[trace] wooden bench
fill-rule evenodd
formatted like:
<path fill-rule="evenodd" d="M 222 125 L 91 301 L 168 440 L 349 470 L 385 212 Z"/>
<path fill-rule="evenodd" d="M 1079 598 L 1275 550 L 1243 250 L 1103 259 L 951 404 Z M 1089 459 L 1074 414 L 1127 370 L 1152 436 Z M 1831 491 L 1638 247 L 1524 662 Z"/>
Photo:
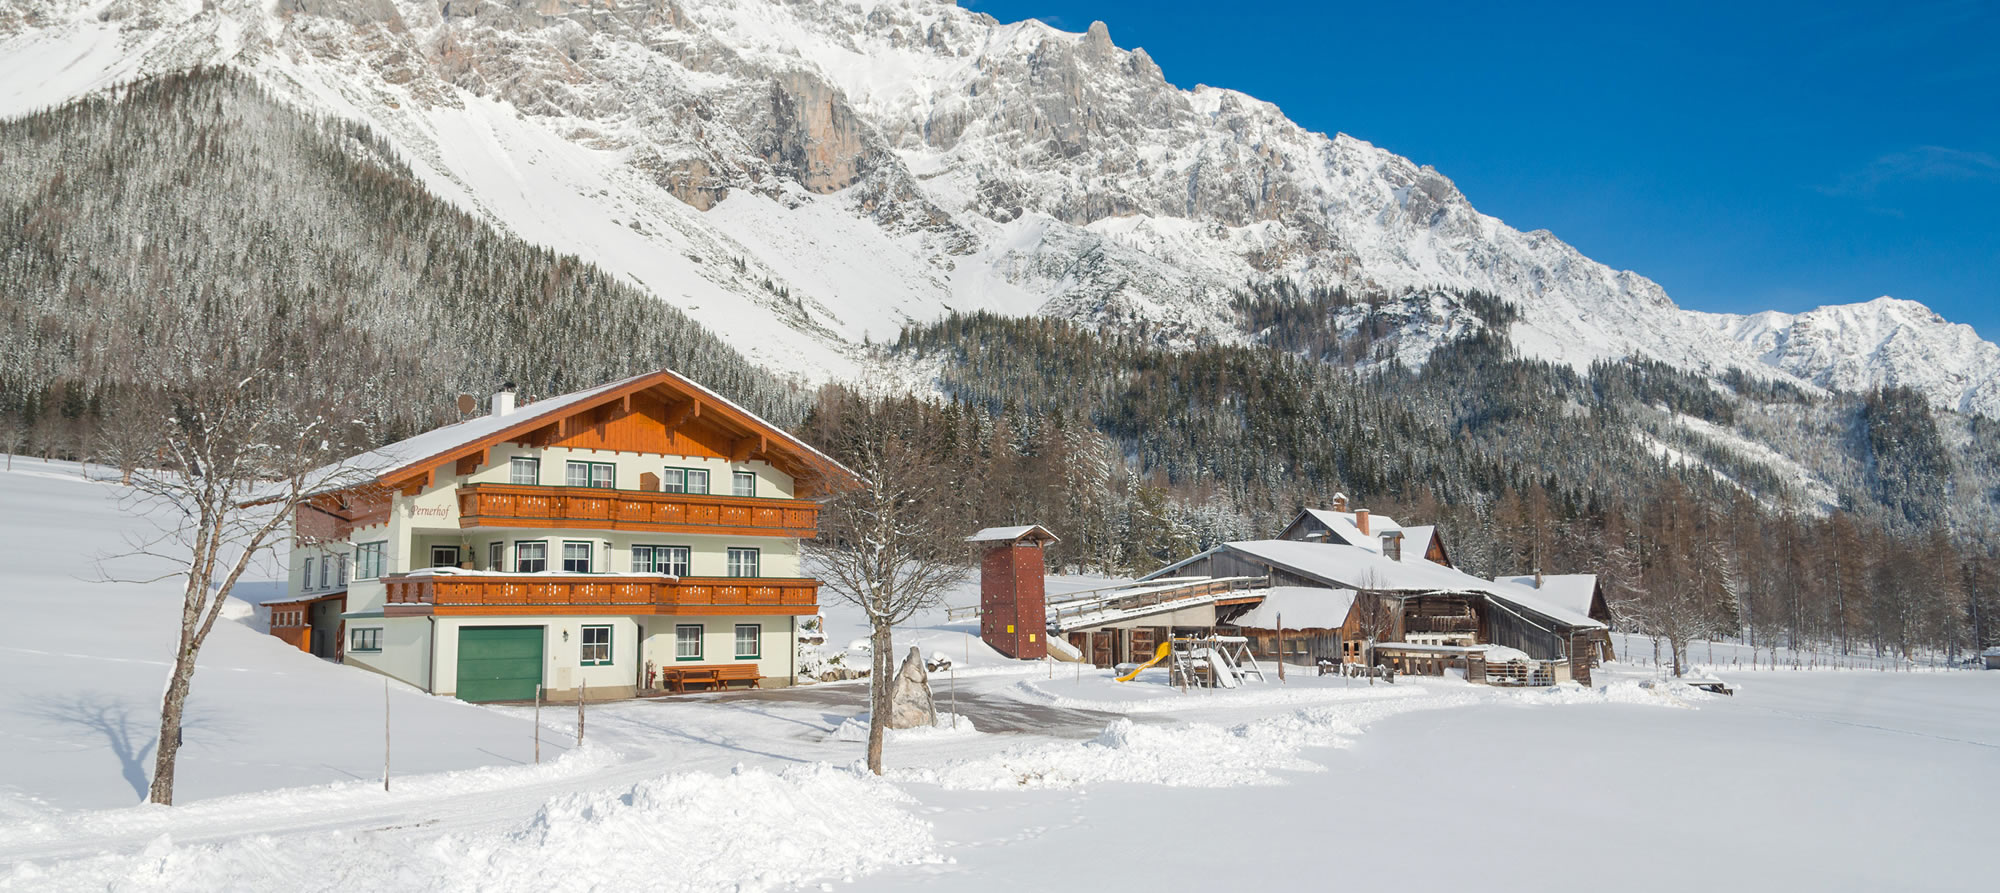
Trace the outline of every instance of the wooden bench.
<path fill-rule="evenodd" d="M 662 670 L 662 682 L 676 692 L 686 692 L 689 684 L 706 685 L 712 689 L 724 688 L 731 682 L 748 682 L 752 688 L 760 687 L 761 674 L 757 665 L 753 663 L 735 664 L 670 666 Z"/>

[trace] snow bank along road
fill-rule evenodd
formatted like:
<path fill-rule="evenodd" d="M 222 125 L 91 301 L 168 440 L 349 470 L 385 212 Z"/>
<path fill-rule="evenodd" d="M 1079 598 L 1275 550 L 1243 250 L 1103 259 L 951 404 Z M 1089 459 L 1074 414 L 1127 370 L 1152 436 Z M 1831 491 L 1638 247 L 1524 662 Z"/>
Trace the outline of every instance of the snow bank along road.
<path fill-rule="evenodd" d="M 139 807 L 173 606 L 171 588 L 94 583 L 76 544 L 130 531 L 109 490 L 62 467 L 23 462 L 0 480 L 0 665 L 17 683 L 0 694 L 0 889 L 212 890 L 217 889 L 779 889 L 827 883 L 879 889 L 1015 889 L 1022 871 L 1112 890 L 1184 882 L 1190 871 L 1226 866 L 1232 883 L 1459 882 L 1497 890 L 1548 888 L 1551 877 L 1592 877 L 1628 889 L 1962 889 L 1974 883 L 1982 795 L 2000 786 L 2000 673 L 1726 672 L 1742 691 L 1728 699 L 1668 686 L 1642 687 L 1652 668 L 1617 669 L 1595 690 L 1500 691 L 1447 680 L 1407 680 L 1392 686 L 1302 675 L 1233 692 L 1179 694 L 1154 676 L 1123 686 L 1102 673 L 1005 662 L 935 616 L 899 633 L 899 642 L 954 656 L 960 725 L 896 733 L 886 780 L 860 773 L 862 684 L 603 705 L 590 711 L 588 746 L 574 748 L 573 711 L 545 709 L 538 766 L 531 712 L 394 691 L 397 778 L 388 793 L 379 787 L 381 679 L 309 658 L 259 633 L 251 615 L 217 632 L 199 678 L 180 808 Z M 832 614 L 832 643 L 858 633 L 852 618 Z"/>

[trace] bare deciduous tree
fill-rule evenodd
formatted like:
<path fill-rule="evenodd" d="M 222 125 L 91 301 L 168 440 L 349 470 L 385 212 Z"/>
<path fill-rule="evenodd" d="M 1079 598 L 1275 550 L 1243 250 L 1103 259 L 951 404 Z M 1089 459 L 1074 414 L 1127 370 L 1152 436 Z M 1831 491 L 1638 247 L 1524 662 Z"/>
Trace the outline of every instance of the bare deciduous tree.
<path fill-rule="evenodd" d="M 1380 574 L 1370 569 L 1363 576 L 1357 589 L 1355 606 L 1353 610 L 1358 631 L 1363 638 L 1363 666 L 1375 666 L 1375 647 L 1381 639 L 1396 633 L 1403 607 L 1399 598 L 1383 592 Z"/>
<path fill-rule="evenodd" d="M 161 464 L 166 457 L 162 442 L 167 422 L 167 408 L 159 396 L 136 387 L 126 387 L 113 399 L 111 412 L 99 431 L 98 440 L 104 456 L 117 464 L 121 473 L 121 483 L 129 485 L 136 469 L 143 465 L 154 466 Z"/>
<path fill-rule="evenodd" d="M 864 479 L 861 488 L 833 501 L 822 514 L 817 558 L 835 595 L 861 609 L 870 624 L 871 673 L 870 722 L 867 758 L 870 771 L 883 772 L 883 748 L 896 669 L 892 628 L 933 605 L 964 578 L 967 550 L 961 539 L 966 521 L 951 509 L 950 482 L 926 451 L 922 426 L 902 426 L 887 407 L 846 395 L 822 402 L 816 424 L 836 434 L 827 444 Z M 842 416 L 837 422 L 825 416 L 834 411 Z"/>
<path fill-rule="evenodd" d="M 26 427 L 17 417 L 0 413 L 0 452 L 6 453 L 6 469 L 11 471 L 14 457 L 25 445 L 27 432 Z"/>
<path fill-rule="evenodd" d="M 158 579 L 180 577 L 184 588 L 171 673 L 162 702 L 160 728 L 149 801 L 172 804 L 184 709 L 201 650 L 234 587 L 255 558 L 277 542 L 294 509 L 315 493 L 361 484 L 369 471 L 340 463 L 365 437 L 360 424 L 347 419 L 340 399 L 286 358 L 257 350 L 242 356 L 201 359 L 186 376 L 162 386 L 157 446 L 158 466 L 133 468 L 130 507 L 158 525 L 158 535 L 135 545 L 135 552 L 171 561 L 174 571 Z"/>

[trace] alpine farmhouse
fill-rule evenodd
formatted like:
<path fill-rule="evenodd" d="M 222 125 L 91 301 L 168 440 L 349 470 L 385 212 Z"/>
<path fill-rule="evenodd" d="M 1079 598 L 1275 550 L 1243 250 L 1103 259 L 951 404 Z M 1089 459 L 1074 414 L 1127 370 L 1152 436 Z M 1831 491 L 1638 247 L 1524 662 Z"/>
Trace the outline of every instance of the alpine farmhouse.
<path fill-rule="evenodd" d="M 819 613 L 818 582 L 800 574 L 800 542 L 815 535 L 819 499 L 855 485 L 853 473 L 788 433 L 672 371 L 660 371 L 517 407 L 511 386 L 492 396 L 489 412 L 355 457 L 344 465 L 367 470 L 369 484 L 318 494 L 296 514 L 288 593 L 270 606 L 273 634 L 323 657 L 371 669 L 435 693 L 473 701 L 518 700 L 585 690 L 592 699 L 739 682 L 787 684 L 794 678 L 798 623 Z"/>

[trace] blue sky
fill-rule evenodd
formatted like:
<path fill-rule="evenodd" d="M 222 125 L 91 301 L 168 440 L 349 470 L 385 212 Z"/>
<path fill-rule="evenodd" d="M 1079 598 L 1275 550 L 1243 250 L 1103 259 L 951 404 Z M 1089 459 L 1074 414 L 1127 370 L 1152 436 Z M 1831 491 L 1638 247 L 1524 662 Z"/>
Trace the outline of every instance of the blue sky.
<path fill-rule="evenodd" d="M 1682 306 L 1717 311 L 1798 310 L 1889 295 L 1917 300 L 2000 340 L 2000 3 L 1563 5 L 1497 3 L 1369 4 L 1278 2 L 1186 3 L 1175 0 L 960 0 L 1005 22 L 1034 17 L 1074 32 L 1101 18 L 1121 48 L 1145 47 L 1175 84 L 1228 86 L 1273 102 L 1310 130 L 1349 133 L 1441 170 L 1482 210 L 1524 230 L 1548 229 L 1601 262 L 1654 277 Z"/>

